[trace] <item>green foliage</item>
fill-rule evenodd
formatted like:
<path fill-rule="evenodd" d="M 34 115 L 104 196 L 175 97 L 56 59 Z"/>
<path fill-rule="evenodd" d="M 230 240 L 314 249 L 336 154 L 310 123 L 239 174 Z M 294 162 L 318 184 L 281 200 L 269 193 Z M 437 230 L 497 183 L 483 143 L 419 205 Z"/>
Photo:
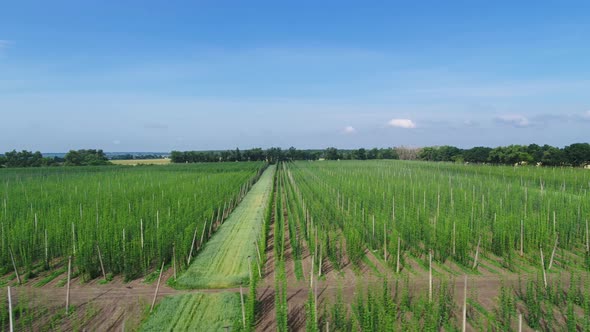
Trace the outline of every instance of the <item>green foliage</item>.
<path fill-rule="evenodd" d="M 178 266 L 182 267 L 189 254 L 195 229 L 202 230 L 205 224 L 216 218 L 225 205 L 236 201 L 245 192 L 262 168 L 263 163 L 237 163 L 233 164 L 189 165 L 173 165 L 154 168 L 98 167 L 23 169 L 2 169 L 0 173 L 0 266 L 7 271 L 13 270 L 8 247 L 12 248 L 17 266 L 23 276 L 35 271 L 34 265 L 44 265 L 56 259 L 67 265 L 67 257 L 73 255 L 74 271 L 81 272 L 84 281 L 101 275 L 97 244 L 100 248 L 106 272 L 124 275 L 126 279 L 133 279 L 146 274 L 163 261 L 172 262 L 172 244 L 176 244 L 176 258 Z M 200 235 L 195 247 L 201 246 Z M 202 242 L 209 240 L 207 235 Z"/>
<path fill-rule="evenodd" d="M 319 245 L 336 268 L 342 265 L 343 250 L 353 263 L 360 262 L 367 248 L 383 259 L 386 248 L 389 266 L 396 266 L 397 238 L 401 238 L 400 262 L 405 253 L 418 257 L 427 257 L 429 249 L 434 250 L 434 259 L 442 264 L 449 258 L 466 267 L 472 267 L 476 247 L 481 236 L 481 252 L 491 253 L 502 258 L 502 266 L 512 270 L 522 242 L 525 260 L 537 265 L 540 245 L 550 254 L 555 237 L 559 236 L 558 249 L 571 251 L 577 255 L 583 255 L 578 249 L 586 243 L 584 217 L 590 210 L 589 189 L 590 173 L 579 169 L 521 168 L 492 166 L 402 162 L 398 161 L 326 161 L 314 163 L 295 162 L 287 164 L 285 184 L 299 208 L 291 208 L 299 218 L 298 225 L 310 248 L 315 248 L 315 237 L 311 237 L 317 228 Z M 521 220 L 524 227 L 521 241 Z"/>
<path fill-rule="evenodd" d="M 316 303 L 313 291 L 310 289 L 308 293 L 308 298 L 305 304 L 306 320 L 306 331 L 309 332 L 317 332 L 319 331 L 316 319 L 316 315 L 315 313 L 316 307 Z"/>
<path fill-rule="evenodd" d="M 395 286 L 395 295 L 392 294 L 390 284 L 384 280 L 382 287 L 369 286 L 365 289 L 356 289 L 357 296 L 351 305 L 352 315 L 348 311 L 347 307 L 342 303 L 342 299 L 339 294 L 336 300 L 329 308 L 329 317 L 324 318 L 330 322 L 330 326 L 336 331 L 346 331 L 355 330 L 354 326 L 363 331 L 383 331 L 416 330 L 435 331 L 456 329 L 456 323 L 453 318 L 457 314 L 453 294 L 453 288 L 446 282 L 441 283 L 435 290 L 433 301 L 429 301 L 426 294 L 420 294 L 416 299 L 410 300 L 408 291 L 409 283 L 404 285 L 406 295 L 397 296 L 401 291 L 397 280 Z"/>
<path fill-rule="evenodd" d="M 288 332 L 288 315 L 287 292 L 287 287 L 285 267 L 285 262 L 278 259 L 276 263 L 275 284 L 275 303 L 276 317 L 277 331 L 284 332 Z"/>
<path fill-rule="evenodd" d="M 8 167 L 12 168 L 21 167 L 30 167 L 53 166 L 57 165 L 62 161 L 58 158 L 49 158 L 43 157 L 39 151 L 33 153 L 33 152 L 24 150 L 18 152 L 14 150 L 10 152 L 6 152 L 4 155 L 0 155 L 0 167 Z"/>
<path fill-rule="evenodd" d="M 70 150 L 65 156 L 65 166 L 92 166 L 109 165 L 110 162 L 104 152 L 101 150 L 90 149 L 86 150 Z"/>
<path fill-rule="evenodd" d="M 504 285 L 502 285 L 500 289 L 499 304 L 496 310 L 495 315 L 495 319 L 498 330 L 503 331 L 511 331 L 511 323 L 514 316 L 515 316 L 516 310 L 515 300 L 513 294 L 512 289 Z"/>

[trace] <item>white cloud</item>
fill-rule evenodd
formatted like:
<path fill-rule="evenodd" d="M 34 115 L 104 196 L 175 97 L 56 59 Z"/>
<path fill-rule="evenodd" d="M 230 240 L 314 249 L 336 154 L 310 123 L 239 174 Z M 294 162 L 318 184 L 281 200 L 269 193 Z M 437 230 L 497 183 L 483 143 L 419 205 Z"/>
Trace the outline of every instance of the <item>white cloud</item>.
<path fill-rule="evenodd" d="M 351 126 L 348 126 L 343 129 L 343 133 L 348 134 L 352 134 L 356 133 L 356 129 L 355 128 Z"/>
<path fill-rule="evenodd" d="M 469 120 L 464 120 L 463 123 L 465 126 L 470 127 L 475 127 L 479 125 L 479 123 L 473 120 L 467 119 Z"/>
<path fill-rule="evenodd" d="M 118 145 L 122 143 L 121 142 L 120 140 L 114 140 L 113 143 L 114 145 Z"/>
<path fill-rule="evenodd" d="M 416 128 L 416 125 L 412 120 L 408 119 L 393 119 L 388 122 L 388 126 L 395 127 L 403 128 L 407 129 L 411 129 Z"/>
<path fill-rule="evenodd" d="M 581 117 L 586 120 L 590 120 L 590 110 L 586 111 L 585 113 L 583 113 Z"/>
<path fill-rule="evenodd" d="M 528 118 L 522 115 L 514 114 L 510 114 L 506 115 L 502 115 L 495 118 L 496 122 L 507 125 L 510 125 L 516 127 L 528 127 L 531 123 Z"/>

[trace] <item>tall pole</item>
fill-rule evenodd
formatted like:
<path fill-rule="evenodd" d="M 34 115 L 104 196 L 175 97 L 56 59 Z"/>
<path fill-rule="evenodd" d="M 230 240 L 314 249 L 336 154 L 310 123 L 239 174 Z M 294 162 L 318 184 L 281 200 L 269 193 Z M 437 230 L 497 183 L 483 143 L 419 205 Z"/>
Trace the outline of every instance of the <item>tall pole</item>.
<path fill-rule="evenodd" d="M 69 314 L 69 309 L 70 296 L 70 292 L 71 272 L 71 264 L 72 258 L 73 257 L 69 256 L 68 263 L 68 276 L 67 281 L 66 300 L 66 315 Z"/>
<path fill-rule="evenodd" d="M 464 294 L 463 309 L 463 313 L 462 320 L 463 318 L 462 327 L 462 331 L 465 332 L 466 332 L 466 328 L 467 310 L 467 275 L 465 275 L 464 288 Z"/>
<path fill-rule="evenodd" d="M 150 310 L 150 314 L 153 311 L 157 297 L 160 285 L 162 275 L 164 268 L 164 264 L 165 262 L 163 260 L 160 272 L 156 289 L 151 306 Z"/>
<path fill-rule="evenodd" d="M 9 313 L 9 331 L 12 332 L 14 331 L 13 320 L 12 299 L 11 301 L 11 289 L 9 285 L 8 288 L 8 295 Z"/>

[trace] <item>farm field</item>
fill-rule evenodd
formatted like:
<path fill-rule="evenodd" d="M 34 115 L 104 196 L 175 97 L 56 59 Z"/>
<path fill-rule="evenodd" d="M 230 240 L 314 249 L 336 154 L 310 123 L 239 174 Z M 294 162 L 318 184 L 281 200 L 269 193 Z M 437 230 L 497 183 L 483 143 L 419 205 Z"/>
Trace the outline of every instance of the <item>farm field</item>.
<path fill-rule="evenodd" d="M 126 165 L 130 166 L 143 165 L 167 165 L 171 163 L 170 159 L 166 158 L 162 158 L 164 159 L 143 159 L 121 160 L 111 160 L 112 163 L 116 165 Z"/>
<path fill-rule="evenodd" d="M 263 315 L 259 330 L 337 330 L 452 330 L 464 328 L 471 330 L 517 330 L 520 323 L 524 330 L 588 330 L 590 322 L 589 236 L 587 222 L 590 207 L 588 203 L 589 174 L 581 169 L 481 166 L 391 161 L 336 161 L 332 162 L 298 162 L 283 164 L 278 175 L 276 206 L 272 239 L 275 264 L 275 276 L 263 280 L 259 300 L 274 307 Z"/>
<path fill-rule="evenodd" d="M 64 296 L 64 255 L 73 253 L 73 243 L 79 254 L 83 241 L 78 233 L 72 242 L 70 223 L 62 223 L 64 254 L 49 256 L 50 268 L 44 269 L 44 237 L 24 239 L 39 249 L 31 251 L 32 273 L 25 264 L 17 265 L 25 284 L 19 287 L 9 251 L 1 283 L 12 286 L 22 313 L 16 323 L 36 331 L 53 324 L 67 330 L 81 327 L 184 331 L 206 326 L 206 330 L 307 331 L 467 330 L 522 331 L 590 331 L 590 196 L 590 173 L 582 169 L 560 168 L 512 167 L 398 161 L 281 162 L 266 168 L 263 163 L 236 163 L 201 165 L 175 165 L 152 168 L 109 167 L 81 169 L 70 174 L 20 170 L 4 173 L 4 197 L 34 195 L 45 204 L 21 203 L 24 224 L 31 223 L 26 230 L 34 233 L 37 206 L 68 203 L 70 220 L 79 217 L 79 200 L 83 199 L 81 225 L 97 230 L 95 218 L 83 218 L 97 188 L 110 188 L 99 175 L 105 171 L 130 191 L 124 199 L 134 198 L 132 208 L 148 196 L 138 188 L 176 186 L 170 206 L 185 212 L 167 220 L 167 206 L 146 208 L 129 219 L 140 219 L 139 231 L 125 247 L 138 250 L 138 263 L 117 273 L 104 257 L 111 249 L 99 245 L 108 275 L 104 282 L 97 253 L 88 251 L 93 273 L 76 264 L 73 291 L 76 296 L 74 316 L 51 310 L 30 310 L 28 303 L 37 297 Z M 156 230 L 185 222 L 183 241 L 154 235 L 152 209 L 156 212 Z M 49 190 L 52 177 L 63 180 L 66 199 L 24 189 L 34 184 L 38 191 Z M 204 208 L 194 203 L 199 196 L 210 201 L 225 184 L 228 190 L 207 210 L 196 217 L 192 214 Z M 149 259 L 140 256 L 142 223 L 145 243 L 155 247 Z M 155 295 L 160 263 L 165 263 L 159 293 Z M 50 227 L 41 216 L 46 213 L 37 212 L 37 228 Z M 113 318 L 107 322 L 105 306 L 114 306 Z M 93 177 L 90 187 L 82 185 L 84 176 Z M 6 330 L 8 315 L 2 315 L 0 325 Z M 113 201 L 122 210 L 129 209 L 129 204 Z M 1 293 L 2 309 L 6 308 L 6 292 Z M 149 308 L 154 297 L 157 305 L 151 314 Z M 7 181 L 17 181 L 21 186 L 6 186 Z M 28 178 L 41 176 L 40 184 Z"/>
<path fill-rule="evenodd" d="M 72 257 L 71 264 L 72 294 L 79 286 L 78 294 L 72 296 L 72 307 L 85 303 L 83 293 L 94 293 L 100 298 L 121 288 L 134 289 L 126 294 L 133 298 L 135 293 L 142 297 L 153 292 L 153 286 L 144 287 L 157 279 L 160 265 L 164 262 L 166 273 L 171 269 L 182 271 L 255 182 L 265 167 L 264 163 L 229 163 L 223 164 L 175 165 L 154 168 L 102 167 L 22 169 L 0 170 L 2 207 L 0 217 L 0 285 L 12 287 L 21 311 L 19 322 L 30 320 L 36 322 L 44 320 L 35 315 L 50 307 L 49 315 L 62 315 L 53 304 L 39 302 L 41 309 L 30 309 L 28 299 L 42 294 L 54 297 L 59 294 L 61 308 L 65 308 L 68 274 L 68 257 Z M 0 325 L 4 330 L 8 322 L 8 315 L 2 314 Z M 143 311 L 136 297 L 132 302 L 134 310 Z M 2 308 L 6 307 L 6 292 L 2 292 Z M 98 311 L 102 309 L 85 307 L 85 311 Z M 96 300 L 97 306 L 106 301 Z"/>

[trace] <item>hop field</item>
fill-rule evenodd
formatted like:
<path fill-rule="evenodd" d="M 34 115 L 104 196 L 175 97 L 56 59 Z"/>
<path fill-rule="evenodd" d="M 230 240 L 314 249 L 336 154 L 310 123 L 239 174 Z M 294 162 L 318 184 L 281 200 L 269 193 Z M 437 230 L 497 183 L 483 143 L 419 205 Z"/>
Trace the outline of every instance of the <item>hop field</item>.
<path fill-rule="evenodd" d="M 554 250 L 560 254 L 559 265 L 577 269 L 589 269 L 588 253 L 590 244 L 587 220 L 590 216 L 590 174 L 581 169 L 520 167 L 472 166 L 437 163 L 391 162 L 384 161 L 368 162 L 345 162 L 289 163 L 289 177 L 302 206 L 300 214 L 306 216 L 305 226 L 317 231 L 326 254 L 338 267 L 345 253 L 355 264 L 361 261 L 365 249 L 374 250 L 384 261 L 397 264 L 398 249 L 422 259 L 432 252 L 435 260 L 442 263 L 451 260 L 467 268 L 474 267 L 477 251 L 498 257 L 504 267 L 511 270 L 518 269 L 517 256 L 527 264 L 538 265 L 540 249 L 549 256 Z M 340 236 L 346 239 L 346 249 L 329 244 L 337 243 Z"/>
<path fill-rule="evenodd" d="M 113 274 L 123 274 L 126 279 L 133 279 L 146 274 L 163 261 L 168 265 L 173 261 L 180 267 L 188 264 L 198 248 L 204 244 L 221 220 L 228 215 L 263 170 L 264 163 L 229 163 L 223 164 L 172 165 L 159 167 L 112 167 L 17 169 L 0 169 L 0 271 L 2 275 L 18 271 L 20 279 L 25 279 L 41 271 L 63 263 L 72 255 L 76 271 L 86 279 Z"/>

